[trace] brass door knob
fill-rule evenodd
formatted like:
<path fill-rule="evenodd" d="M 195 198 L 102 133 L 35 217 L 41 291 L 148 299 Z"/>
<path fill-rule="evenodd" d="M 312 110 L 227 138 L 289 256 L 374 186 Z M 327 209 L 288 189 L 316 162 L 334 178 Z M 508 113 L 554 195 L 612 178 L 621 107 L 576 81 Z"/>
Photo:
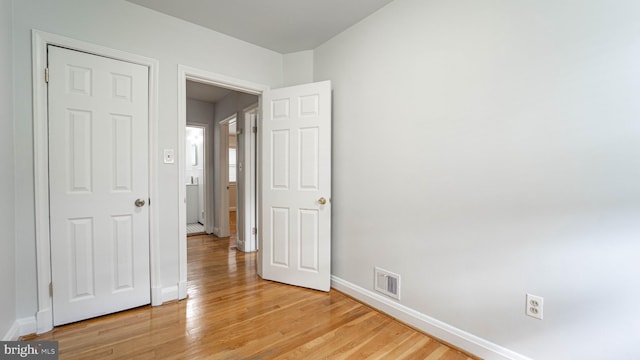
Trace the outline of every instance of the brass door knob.
<path fill-rule="evenodd" d="M 324 197 L 321 197 L 318 201 L 320 205 L 325 205 L 327 201 L 326 200 Z"/>
<path fill-rule="evenodd" d="M 141 199 L 137 199 L 135 202 L 135 206 L 138 207 L 143 207 L 145 204 L 146 203 L 145 200 Z"/>

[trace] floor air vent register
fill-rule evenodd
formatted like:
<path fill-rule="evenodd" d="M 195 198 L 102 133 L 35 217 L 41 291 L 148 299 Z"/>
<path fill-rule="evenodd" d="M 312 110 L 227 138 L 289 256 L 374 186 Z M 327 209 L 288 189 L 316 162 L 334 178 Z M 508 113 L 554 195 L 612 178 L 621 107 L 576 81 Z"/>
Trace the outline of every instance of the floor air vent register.
<path fill-rule="evenodd" d="M 375 277 L 374 284 L 375 290 L 389 297 L 399 300 L 400 298 L 400 275 L 391 272 L 377 267 L 375 267 Z"/>

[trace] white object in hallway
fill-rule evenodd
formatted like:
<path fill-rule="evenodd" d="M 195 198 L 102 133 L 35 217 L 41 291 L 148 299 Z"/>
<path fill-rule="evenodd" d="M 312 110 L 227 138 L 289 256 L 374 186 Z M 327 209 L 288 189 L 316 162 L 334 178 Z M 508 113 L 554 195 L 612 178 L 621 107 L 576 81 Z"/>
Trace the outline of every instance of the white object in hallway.
<path fill-rule="evenodd" d="M 256 187 L 257 180 L 256 173 L 256 159 L 257 133 L 252 130 L 256 126 L 258 109 L 256 105 L 244 112 L 244 129 L 242 143 L 243 150 L 239 170 L 239 186 L 242 186 L 241 192 L 242 196 L 238 201 L 242 201 L 240 209 L 238 213 L 238 226 L 244 226 L 243 231 L 238 231 L 237 246 L 240 251 L 250 252 L 258 250 L 257 239 L 256 198 L 257 200 Z M 245 164 L 243 169 L 243 163 Z"/>
<path fill-rule="evenodd" d="M 331 86 L 329 81 L 272 90 L 263 92 L 263 117 L 261 135 L 262 177 L 262 195 L 261 264 L 263 278 L 290 284 L 326 291 L 330 290 L 331 198 Z"/>
<path fill-rule="evenodd" d="M 69 323 L 150 303 L 149 236 L 149 209 L 147 203 L 149 195 L 148 130 L 148 67 L 56 47 L 49 46 L 49 119 L 51 259 L 52 269 L 54 325 Z"/>
<path fill-rule="evenodd" d="M 187 184 L 186 187 L 187 214 L 187 224 L 198 223 L 199 221 L 199 216 L 198 212 L 199 204 L 199 184 Z"/>

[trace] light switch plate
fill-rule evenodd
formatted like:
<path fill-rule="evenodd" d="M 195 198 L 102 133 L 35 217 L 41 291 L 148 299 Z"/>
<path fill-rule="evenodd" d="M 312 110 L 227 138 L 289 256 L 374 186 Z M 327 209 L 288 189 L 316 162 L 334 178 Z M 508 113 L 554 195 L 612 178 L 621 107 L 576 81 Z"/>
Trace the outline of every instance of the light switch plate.
<path fill-rule="evenodd" d="M 174 149 L 164 149 L 164 157 L 163 155 L 164 163 L 167 164 L 173 164 L 175 161 Z"/>

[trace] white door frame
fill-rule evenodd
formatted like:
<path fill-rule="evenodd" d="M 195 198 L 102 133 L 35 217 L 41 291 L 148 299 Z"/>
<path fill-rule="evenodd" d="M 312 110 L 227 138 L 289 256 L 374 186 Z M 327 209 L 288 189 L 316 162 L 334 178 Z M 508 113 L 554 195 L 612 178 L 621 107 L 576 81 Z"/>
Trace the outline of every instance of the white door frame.
<path fill-rule="evenodd" d="M 218 128 L 219 138 L 217 142 L 218 166 L 219 170 L 217 180 L 217 186 L 215 194 L 216 200 L 214 200 L 214 210 L 216 214 L 218 227 L 216 229 L 215 235 L 219 237 L 226 237 L 230 236 L 229 212 L 230 208 L 229 189 L 230 185 L 229 178 L 229 125 L 233 122 L 237 122 L 237 114 L 234 114 L 214 125 Z"/>
<path fill-rule="evenodd" d="M 257 137 L 257 132 L 253 133 L 253 126 L 257 126 L 257 118 L 260 111 L 258 104 L 247 107 L 243 111 L 244 130 L 243 135 L 243 151 L 244 157 L 242 161 L 244 168 L 243 172 L 244 200 L 243 206 L 246 214 L 243 225 L 244 227 L 244 239 L 237 238 L 238 243 L 244 242 L 243 251 L 250 252 L 258 250 L 257 233 L 253 233 L 253 229 L 257 227 L 257 204 L 255 200 L 257 197 L 257 159 L 256 155 Z M 253 119 L 248 114 L 254 113 Z"/>
<path fill-rule="evenodd" d="M 187 80 L 243 92 L 254 95 L 258 95 L 260 104 L 262 92 L 269 89 L 269 86 L 231 77 L 224 75 L 179 64 L 178 71 L 178 149 L 184 149 L 185 145 L 186 109 L 186 82 Z M 186 232 L 186 204 L 184 200 L 186 196 L 185 171 L 185 160 L 184 156 L 178 156 L 179 175 L 178 192 L 180 201 L 178 202 L 179 224 L 179 299 L 185 298 L 187 294 L 186 290 L 187 276 L 187 255 Z"/>
<path fill-rule="evenodd" d="M 51 330 L 53 326 L 52 300 L 49 289 L 51 280 L 49 204 L 48 137 L 48 124 L 47 87 L 45 81 L 45 69 L 47 65 L 47 45 L 53 45 L 146 66 L 149 70 L 149 193 L 151 201 L 158 199 L 157 171 L 158 157 L 156 149 L 158 141 L 157 127 L 158 113 L 158 76 L 159 62 L 154 59 L 57 35 L 33 29 L 32 34 L 32 69 L 33 103 L 34 171 L 36 251 L 38 310 L 36 314 L 37 333 L 43 333 Z M 153 306 L 162 305 L 159 265 L 158 214 L 157 207 L 150 204 L 149 213 L 151 299 Z"/>

